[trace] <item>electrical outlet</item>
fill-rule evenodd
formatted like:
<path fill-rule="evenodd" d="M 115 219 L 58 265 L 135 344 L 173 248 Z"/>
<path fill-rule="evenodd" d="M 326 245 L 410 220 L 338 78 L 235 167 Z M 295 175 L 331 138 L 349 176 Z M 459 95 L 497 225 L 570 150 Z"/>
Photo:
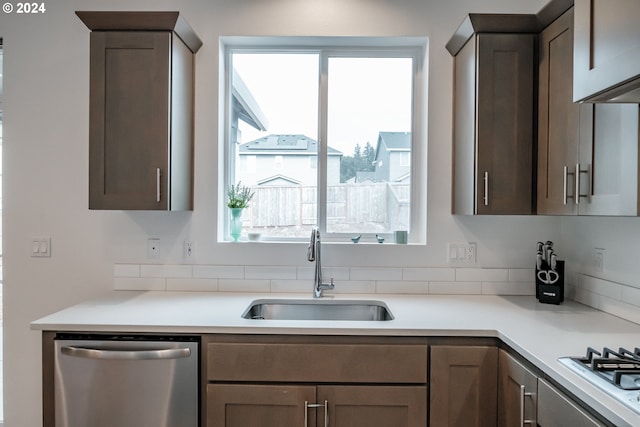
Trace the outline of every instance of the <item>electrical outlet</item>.
<path fill-rule="evenodd" d="M 147 257 L 150 259 L 156 259 L 160 258 L 160 239 L 158 238 L 149 238 L 147 241 Z"/>
<path fill-rule="evenodd" d="M 474 242 L 469 242 L 465 243 L 448 243 L 447 254 L 447 261 L 449 264 L 460 265 L 475 265 L 476 263 L 477 244 Z"/>
<path fill-rule="evenodd" d="M 594 250 L 593 261 L 593 267 L 595 272 L 603 273 L 605 269 L 605 252 L 606 252 L 604 248 L 595 248 Z"/>
<path fill-rule="evenodd" d="M 186 259 L 191 259 L 194 257 L 195 247 L 195 242 L 191 240 L 184 240 L 183 253 L 183 257 Z"/>

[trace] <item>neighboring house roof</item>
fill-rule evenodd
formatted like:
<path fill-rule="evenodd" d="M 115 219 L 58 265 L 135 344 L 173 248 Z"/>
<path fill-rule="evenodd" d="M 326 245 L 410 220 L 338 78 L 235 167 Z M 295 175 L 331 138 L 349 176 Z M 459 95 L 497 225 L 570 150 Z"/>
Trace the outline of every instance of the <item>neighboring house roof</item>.
<path fill-rule="evenodd" d="M 249 154 L 256 155 L 263 155 L 267 154 L 272 155 L 314 155 L 318 152 L 317 141 L 302 134 L 281 134 L 283 135 L 272 134 L 240 145 L 239 150 L 239 155 L 245 155 Z M 328 146 L 328 155 L 342 155 L 342 153 Z"/>
<path fill-rule="evenodd" d="M 257 185 L 281 185 L 283 184 L 300 185 L 301 181 L 279 174 L 257 181 Z"/>
<path fill-rule="evenodd" d="M 368 181 L 373 182 L 377 182 L 376 176 L 376 172 L 374 171 L 357 171 L 356 174 L 354 181 L 356 183 L 360 183 Z"/>
<path fill-rule="evenodd" d="M 234 69 L 232 79 L 232 96 L 233 108 L 240 119 L 255 128 L 261 131 L 266 131 L 268 124 L 267 118 L 259 106 L 257 102 L 238 73 Z"/>
<path fill-rule="evenodd" d="M 376 160 L 383 144 L 387 151 L 411 151 L 411 132 L 379 132 L 377 145 L 376 150 Z"/>

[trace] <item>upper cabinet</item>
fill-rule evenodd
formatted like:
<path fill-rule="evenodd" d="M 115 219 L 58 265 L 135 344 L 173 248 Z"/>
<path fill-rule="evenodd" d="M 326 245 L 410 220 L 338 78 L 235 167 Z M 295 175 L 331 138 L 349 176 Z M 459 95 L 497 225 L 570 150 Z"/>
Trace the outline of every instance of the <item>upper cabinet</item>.
<path fill-rule="evenodd" d="M 572 99 L 573 38 L 574 10 L 570 9 L 541 32 L 539 51 L 538 154 L 537 210 L 539 214 L 566 215 L 598 215 L 635 216 L 639 214 L 638 139 L 638 125 L 639 109 L 637 104 L 575 104 Z"/>
<path fill-rule="evenodd" d="M 535 33 L 538 27 L 535 15 L 497 15 L 471 14 L 463 23 L 447 45 L 447 49 L 455 58 L 453 178 L 453 213 L 469 215 L 478 214 L 534 214 L 533 131 Z"/>
<path fill-rule="evenodd" d="M 193 115 L 194 93 L 194 55 L 202 43 L 178 12 L 75 12 L 91 31 L 90 39 L 89 208 L 95 209 L 142 210 L 189 210 L 193 208 Z"/>
<path fill-rule="evenodd" d="M 636 0 L 575 0 L 575 37 L 573 97 L 574 101 L 607 102 L 640 102 L 640 24 L 640 2 Z"/>

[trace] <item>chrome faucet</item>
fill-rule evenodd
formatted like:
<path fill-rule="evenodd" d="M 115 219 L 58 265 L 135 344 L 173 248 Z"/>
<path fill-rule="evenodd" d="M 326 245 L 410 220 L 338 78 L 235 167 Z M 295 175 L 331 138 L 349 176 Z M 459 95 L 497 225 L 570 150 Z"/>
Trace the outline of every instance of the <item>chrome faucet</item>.
<path fill-rule="evenodd" d="M 333 278 L 331 278 L 330 283 L 323 283 L 322 277 L 321 254 L 321 246 L 320 233 L 318 228 L 314 226 L 312 232 L 307 254 L 308 261 L 312 262 L 315 261 L 315 270 L 314 279 L 313 298 L 321 298 L 323 290 L 329 290 L 334 289 L 335 285 L 334 284 Z"/>

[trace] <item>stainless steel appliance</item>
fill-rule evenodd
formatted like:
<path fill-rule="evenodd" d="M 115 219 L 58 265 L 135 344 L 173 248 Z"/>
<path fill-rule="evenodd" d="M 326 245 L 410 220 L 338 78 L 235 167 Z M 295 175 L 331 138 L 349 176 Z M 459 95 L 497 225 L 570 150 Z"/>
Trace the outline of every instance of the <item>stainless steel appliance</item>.
<path fill-rule="evenodd" d="M 159 427 L 197 427 L 199 422 L 199 391 L 198 380 L 199 338 L 182 336 L 134 336 L 58 334 L 55 343 L 55 427 Z"/>
<path fill-rule="evenodd" d="M 585 357 L 563 357 L 558 360 L 587 380 L 627 406 L 640 415 L 640 348 L 636 348 L 632 351 L 622 348 L 616 351 L 605 347 L 601 352 L 589 347 Z"/>

